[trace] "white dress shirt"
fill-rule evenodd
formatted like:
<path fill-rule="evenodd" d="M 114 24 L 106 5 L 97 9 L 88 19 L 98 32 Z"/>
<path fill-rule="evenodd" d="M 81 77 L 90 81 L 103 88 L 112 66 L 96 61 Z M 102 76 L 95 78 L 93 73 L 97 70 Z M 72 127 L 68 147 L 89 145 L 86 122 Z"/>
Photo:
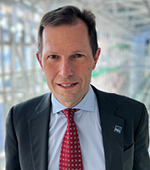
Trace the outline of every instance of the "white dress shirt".
<path fill-rule="evenodd" d="M 79 111 L 75 113 L 74 118 L 78 131 L 81 149 L 82 157 L 83 164 L 84 170 L 106 170 L 105 163 L 104 150 L 102 138 L 102 133 L 100 124 L 100 120 L 97 101 L 96 96 L 91 86 L 89 86 L 89 90 L 88 92 L 79 104 L 74 107 L 80 109 Z M 52 95 L 52 107 L 50 115 L 51 119 L 50 118 L 49 131 L 49 139 L 48 160 L 48 170 L 59 170 L 59 162 L 61 146 L 63 139 L 67 126 L 67 120 L 65 116 L 65 115 L 60 111 L 67 108 L 63 105 Z"/>

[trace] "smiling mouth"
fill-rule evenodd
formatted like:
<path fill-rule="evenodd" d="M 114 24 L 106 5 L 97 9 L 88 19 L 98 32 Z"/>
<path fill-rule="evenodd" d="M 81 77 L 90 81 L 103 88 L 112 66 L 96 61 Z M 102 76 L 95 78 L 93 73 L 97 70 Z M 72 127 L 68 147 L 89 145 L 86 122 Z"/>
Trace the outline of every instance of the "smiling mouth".
<path fill-rule="evenodd" d="M 64 87 L 71 87 L 76 85 L 78 83 L 73 83 L 71 84 L 58 84 L 59 86 Z"/>

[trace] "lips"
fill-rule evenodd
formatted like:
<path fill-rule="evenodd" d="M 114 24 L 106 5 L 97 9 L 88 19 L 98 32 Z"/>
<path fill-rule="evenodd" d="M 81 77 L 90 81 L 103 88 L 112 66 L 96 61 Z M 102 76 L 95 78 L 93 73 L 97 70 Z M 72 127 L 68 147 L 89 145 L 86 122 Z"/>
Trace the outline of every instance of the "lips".
<path fill-rule="evenodd" d="M 71 87 L 76 85 L 78 83 L 72 83 L 70 84 L 58 84 L 59 86 L 64 87 Z"/>

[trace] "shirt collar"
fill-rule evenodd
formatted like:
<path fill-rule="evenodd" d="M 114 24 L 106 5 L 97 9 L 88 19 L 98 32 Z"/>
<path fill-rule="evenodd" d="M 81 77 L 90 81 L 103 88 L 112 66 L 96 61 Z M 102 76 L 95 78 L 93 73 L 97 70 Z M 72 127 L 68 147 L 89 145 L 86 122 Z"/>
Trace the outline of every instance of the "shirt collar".
<path fill-rule="evenodd" d="M 93 90 L 90 84 L 89 89 L 89 91 L 88 92 L 81 101 L 82 102 L 78 103 L 75 107 L 72 108 L 76 108 L 87 111 L 92 111 L 90 112 L 94 111 L 95 106 L 94 108 L 95 100 L 95 95 Z M 52 100 L 51 98 L 52 102 L 52 110 L 53 114 L 60 112 L 62 110 L 66 109 L 67 107 L 63 105 L 57 100 L 53 94 L 52 95 Z"/>

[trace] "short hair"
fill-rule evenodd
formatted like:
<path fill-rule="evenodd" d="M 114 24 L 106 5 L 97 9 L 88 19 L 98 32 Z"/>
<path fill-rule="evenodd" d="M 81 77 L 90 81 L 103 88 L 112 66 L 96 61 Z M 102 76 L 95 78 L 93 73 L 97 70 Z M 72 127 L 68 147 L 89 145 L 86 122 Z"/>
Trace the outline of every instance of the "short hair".
<path fill-rule="evenodd" d="M 95 58 L 96 52 L 98 48 L 97 37 L 96 27 L 95 16 L 90 10 L 84 9 L 82 11 L 78 8 L 74 6 L 66 6 L 50 11 L 45 14 L 41 20 L 38 30 L 38 51 L 40 55 L 41 56 L 42 56 L 42 52 L 43 44 L 42 38 L 44 27 L 48 26 L 55 27 L 62 25 L 72 25 L 77 23 L 75 22 L 79 19 L 80 19 L 87 25 L 89 38 L 89 42 L 92 49 L 92 53 L 94 58 Z"/>

